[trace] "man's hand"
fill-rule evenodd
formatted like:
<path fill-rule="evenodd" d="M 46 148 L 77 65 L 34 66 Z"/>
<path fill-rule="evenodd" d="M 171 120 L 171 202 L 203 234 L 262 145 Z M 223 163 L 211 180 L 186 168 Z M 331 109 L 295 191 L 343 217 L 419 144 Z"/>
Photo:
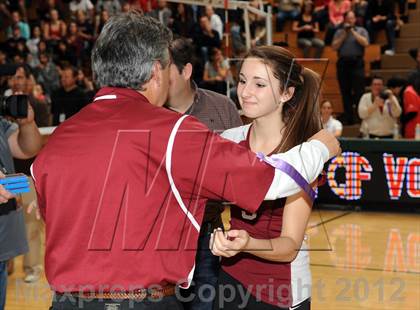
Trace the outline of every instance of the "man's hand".
<path fill-rule="evenodd" d="M 381 20 L 381 16 L 379 15 L 377 15 L 373 17 L 372 20 L 375 24 L 376 23 L 380 21 Z"/>
<path fill-rule="evenodd" d="M 0 187 L 0 204 L 6 203 L 9 200 L 15 197 L 14 195 L 5 189 L 4 188 L 1 184 Z M 5 176 L 1 171 L 0 174 L 0 178 L 5 178 Z"/>
<path fill-rule="evenodd" d="M 318 132 L 310 138 L 308 139 L 311 140 L 317 140 L 321 142 L 328 148 L 329 152 L 329 157 L 332 158 L 341 154 L 341 150 L 340 145 L 336 137 L 325 129 L 322 129 L 322 130 Z"/>
<path fill-rule="evenodd" d="M 29 214 L 33 212 L 34 209 L 35 211 L 35 215 L 37 220 L 39 220 L 41 219 L 41 215 L 39 210 L 37 201 L 35 198 L 34 201 L 33 199 L 29 205 L 28 205 L 27 209 L 27 213 Z"/>
<path fill-rule="evenodd" d="M 374 103 L 378 108 L 382 108 L 384 107 L 384 103 L 385 103 L 383 99 L 378 96 L 376 98 L 375 96 Z"/>
<path fill-rule="evenodd" d="M 32 123 L 33 121 L 34 123 L 34 112 L 32 107 L 30 103 L 28 101 L 27 117 L 25 118 L 20 119 L 16 119 L 16 121 L 19 125 L 20 126 Z"/>

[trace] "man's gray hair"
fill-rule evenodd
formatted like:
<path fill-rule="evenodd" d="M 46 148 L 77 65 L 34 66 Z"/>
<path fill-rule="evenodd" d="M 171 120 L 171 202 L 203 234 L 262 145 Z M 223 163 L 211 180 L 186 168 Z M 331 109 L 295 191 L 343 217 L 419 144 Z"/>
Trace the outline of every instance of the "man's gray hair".
<path fill-rule="evenodd" d="M 94 79 L 98 87 L 103 87 L 107 86 L 116 87 L 131 88 L 137 90 L 144 90 L 143 85 L 149 81 L 152 75 L 153 63 L 158 60 L 164 69 L 168 64 L 170 56 L 168 50 L 169 45 L 172 39 L 172 34 L 170 30 L 155 19 L 134 11 L 129 12 L 111 17 L 102 30 L 96 42 L 92 52 L 92 67 Z"/>

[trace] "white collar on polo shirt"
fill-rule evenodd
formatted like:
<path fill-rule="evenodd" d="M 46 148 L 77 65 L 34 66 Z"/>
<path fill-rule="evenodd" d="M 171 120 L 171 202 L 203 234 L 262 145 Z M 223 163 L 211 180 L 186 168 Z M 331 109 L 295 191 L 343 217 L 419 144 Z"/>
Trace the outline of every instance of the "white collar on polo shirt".
<path fill-rule="evenodd" d="M 115 95 L 104 95 L 102 96 L 97 97 L 93 100 L 95 101 L 100 100 L 108 100 L 115 99 L 118 97 Z"/>

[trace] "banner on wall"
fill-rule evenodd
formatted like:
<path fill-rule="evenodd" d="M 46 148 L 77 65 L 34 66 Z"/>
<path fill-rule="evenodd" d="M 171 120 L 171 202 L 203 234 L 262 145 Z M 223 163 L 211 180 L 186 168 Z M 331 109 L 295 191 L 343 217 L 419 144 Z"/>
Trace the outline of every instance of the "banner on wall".
<path fill-rule="evenodd" d="M 317 201 L 321 203 L 337 204 L 390 203 L 398 203 L 411 204 L 420 206 L 420 141 L 371 140 L 349 139 L 341 139 L 343 152 L 341 156 L 333 158 L 326 165 L 327 183 L 319 188 Z"/>

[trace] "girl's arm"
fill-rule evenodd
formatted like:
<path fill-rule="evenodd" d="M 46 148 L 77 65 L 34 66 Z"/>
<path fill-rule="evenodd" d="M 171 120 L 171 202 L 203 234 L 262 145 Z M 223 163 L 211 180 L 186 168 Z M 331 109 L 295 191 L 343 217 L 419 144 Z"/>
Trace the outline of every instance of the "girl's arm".
<path fill-rule="evenodd" d="M 210 243 L 210 248 L 214 255 L 227 257 L 231 257 L 241 252 L 245 252 L 270 261 L 281 262 L 290 262 L 295 258 L 301 246 L 311 211 L 311 203 L 302 191 L 292 196 L 288 197 L 284 208 L 283 219 L 283 225 L 281 234 L 279 237 L 271 239 L 256 239 L 252 237 L 244 230 L 232 230 L 225 233 L 220 230 L 216 230 L 212 235 Z"/>

